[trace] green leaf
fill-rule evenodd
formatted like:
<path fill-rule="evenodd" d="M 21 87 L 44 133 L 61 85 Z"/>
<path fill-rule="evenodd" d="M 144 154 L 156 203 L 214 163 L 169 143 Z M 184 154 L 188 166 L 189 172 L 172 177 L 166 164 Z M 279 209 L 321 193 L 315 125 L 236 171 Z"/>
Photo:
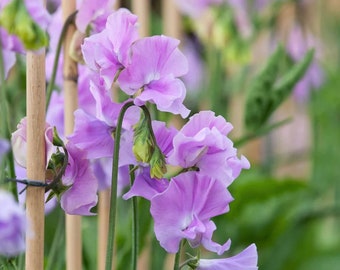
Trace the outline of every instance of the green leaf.
<path fill-rule="evenodd" d="M 303 77 L 313 58 L 314 52 L 313 50 L 308 51 L 301 61 L 294 65 L 286 53 L 280 45 L 269 59 L 265 67 L 254 80 L 252 86 L 249 90 L 246 97 L 245 125 L 249 132 L 254 132 L 261 128 L 272 114 L 279 106 L 291 93 L 296 83 Z"/>

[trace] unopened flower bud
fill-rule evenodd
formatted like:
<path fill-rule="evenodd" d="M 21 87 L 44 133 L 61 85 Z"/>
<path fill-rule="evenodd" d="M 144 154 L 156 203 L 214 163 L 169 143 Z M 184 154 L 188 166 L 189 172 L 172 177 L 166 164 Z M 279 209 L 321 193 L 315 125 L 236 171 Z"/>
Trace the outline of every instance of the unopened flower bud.
<path fill-rule="evenodd" d="M 43 29 L 32 19 L 25 5 L 22 0 L 14 0 L 7 5 L 6 5 L 0 15 L 0 26 L 6 29 L 9 33 L 17 36 L 23 44 L 26 49 L 31 50 L 37 50 L 48 45 L 48 40 L 47 35 Z"/>
<path fill-rule="evenodd" d="M 151 166 L 150 174 L 152 178 L 156 178 L 158 179 L 162 178 L 167 171 L 165 159 L 163 154 L 159 148 L 157 146 L 154 150 L 153 154 L 150 161 L 150 168 Z"/>
<path fill-rule="evenodd" d="M 145 163 L 149 163 L 155 148 L 150 131 L 148 128 L 147 121 L 144 115 L 143 113 L 138 123 L 135 125 L 134 130 L 134 135 L 133 152 L 135 156 L 137 161 Z"/>

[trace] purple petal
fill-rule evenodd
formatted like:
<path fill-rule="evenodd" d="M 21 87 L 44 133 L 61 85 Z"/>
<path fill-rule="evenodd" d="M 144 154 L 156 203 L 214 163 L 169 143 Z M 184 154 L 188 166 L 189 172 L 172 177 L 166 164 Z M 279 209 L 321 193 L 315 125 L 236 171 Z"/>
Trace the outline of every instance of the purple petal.
<path fill-rule="evenodd" d="M 169 184 L 168 180 L 164 179 L 152 179 L 150 176 L 150 168 L 140 168 L 141 171 L 137 172 L 136 178 L 131 188 L 127 193 L 123 195 L 123 199 L 127 200 L 134 196 L 140 196 L 148 200 L 150 200 L 156 195 L 162 192 L 167 188 Z"/>
<path fill-rule="evenodd" d="M 154 228 L 156 236 L 163 248 L 168 252 L 173 253 L 177 252 L 181 239 L 190 237 L 193 241 L 196 237 L 203 238 L 205 233 L 209 234 L 210 218 L 224 213 L 229 210 L 229 203 L 233 199 L 222 183 L 209 177 L 200 175 L 194 172 L 188 172 L 179 175 L 171 180 L 169 186 L 164 192 L 154 196 L 151 201 L 151 206 L 150 211 L 154 219 Z"/>
<path fill-rule="evenodd" d="M 132 47 L 132 57 L 129 66 L 121 72 L 118 81 L 123 91 L 130 95 L 133 94 L 143 86 L 149 84 L 150 82 L 159 80 L 163 76 L 173 75 L 173 77 L 178 77 L 186 74 L 188 67 L 187 61 L 184 55 L 177 48 L 179 41 L 170 37 L 162 36 L 153 36 L 149 37 L 143 38 L 135 42 Z"/>
<path fill-rule="evenodd" d="M 233 270 L 256 270 L 258 269 L 257 265 L 257 261 L 258 257 L 256 247 L 254 243 L 240 253 L 234 256 L 229 258 L 219 259 L 200 259 L 198 264 L 197 270 L 226 270 L 224 269 Z"/>
<path fill-rule="evenodd" d="M 66 185 L 72 185 L 66 192 L 62 194 L 61 201 L 61 206 L 65 211 L 66 213 L 76 215 L 94 215 L 90 211 L 97 203 L 97 192 L 98 184 L 94 175 L 91 169 L 89 160 L 86 157 L 86 153 L 82 150 L 78 148 L 69 141 L 66 147 L 68 151 L 69 155 L 69 164 L 66 169 L 65 174 L 63 178 L 63 183 Z"/>
<path fill-rule="evenodd" d="M 158 110 L 168 112 L 175 114 L 180 114 L 184 118 L 188 116 L 190 112 L 183 104 L 184 99 L 186 94 L 186 90 L 184 85 L 182 81 L 178 79 L 172 78 L 172 76 L 168 76 L 152 82 L 147 85 L 144 89 L 140 95 L 135 98 L 135 104 L 139 106 L 146 104 L 146 102 L 150 102 L 156 104 Z"/>
<path fill-rule="evenodd" d="M 113 127 L 109 126 L 104 122 L 97 119 L 87 114 L 80 109 L 75 111 L 75 122 L 74 133 L 67 138 L 72 141 L 79 148 L 87 151 L 88 158 L 92 158 L 111 157 L 113 153 L 113 149 L 114 141 L 112 135 Z"/>

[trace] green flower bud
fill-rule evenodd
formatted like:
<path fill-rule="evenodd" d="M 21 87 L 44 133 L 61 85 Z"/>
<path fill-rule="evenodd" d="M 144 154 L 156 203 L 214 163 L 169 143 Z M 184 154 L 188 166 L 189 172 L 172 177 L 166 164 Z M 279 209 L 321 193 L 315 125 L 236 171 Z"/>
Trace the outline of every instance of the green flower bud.
<path fill-rule="evenodd" d="M 16 0 L 14 0 L 4 7 L 0 14 L 0 25 L 4 28 L 6 29 L 9 34 L 14 34 L 15 24 L 15 20 L 16 16 L 20 3 L 20 1 Z"/>
<path fill-rule="evenodd" d="M 164 155 L 158 147 L 155 148 L 150 161 L 150 168 L 151 166 L 150 174 L 152 178 L 156 178 L 158 179 L 162 178 L 167 171 L 167 169 Z"/>
<path fill-rule="evenodd" d="M 145 114 L 141 114 L 141 117 L 138 123 L 135 125 L 134 130 L 134 135 L 133 152 L 136 158 L 136 160 L 140 162 L 149 163 L 150 160 L 155 148 L 150 130 L 148 128 L 147 121 L 144 115 Z"/>
<path fill-rule="evenodd" d="M 14 0 L 7 5 L 6 5 L 0 15 L 0 25 L 8 31 L 9 33 L 17 36 L 23 44 L 26 49 L 31 50 L 37 50 L 48 45 L 48 38 L 46 32 L 37 24 L 33 21 L 28 12 L 22 0 Z"/>

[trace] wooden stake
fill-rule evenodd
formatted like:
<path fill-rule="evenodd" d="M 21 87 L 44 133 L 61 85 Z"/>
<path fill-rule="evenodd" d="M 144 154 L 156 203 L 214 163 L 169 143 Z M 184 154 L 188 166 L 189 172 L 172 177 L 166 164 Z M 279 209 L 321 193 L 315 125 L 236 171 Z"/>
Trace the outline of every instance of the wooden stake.
<path fill-rule="evenodd" d="M 26 65 L 27 69 L 27 95 L 26 93 L 27 101 L 27 152 L 27 178 L 32 180 L 45 182 L 45 167 L 46 163 L 45 150 L 45 84 L 45 53 L 38 54 L 31 52 L 27 52 L 27 61 Z M 29 229 L 26 235 L 26 270 L 38 270 L 43 269 L 44 261 L 44 197 L 45 189 L 42 187 L 36 187 L 28 186 L 26 193 L 26 213 L 29 225 Z"/>
<path fill-rule="evenodd" d="M 163 0 L 162 3 L 162 8 L 163 28 L 163 33 L 168 36 L 181 40 L 182 36 L 181 17 L 180 13 L 176 5 L 175 1 Z"/>
<path fill-rule="evenodd" d="M 73 132 L 74 122 L 74 112 L 77 108 L 78 104 L 78 97 L 77 80 L 78 76 L 77 63 L 69 57 L 69 49 L 72 37 L 75 31 L 75 27 L 71 25 L 69 27 L 65 37 L 64 46 L 64 60 L 63 73 L 64 81 L 63 85 L 65 98 L 64 96 L 65 103 L 64 107 L 65 125 L 65 135 L 69 135 Z M 82 270 L 82 239 L 81 216 L 69 215 L 66 214 L 66 270 Z M 69 15 L 73 13 L 76 9 L 76 1 L 68 0 L 62 0 L 63 21 L 65 21 Z"/>
<path fill-rule="evenodd" d="M 132 12 L 138 16 L 139 28 L 139 33 L 141 37 L 145 37 L 149 35 L 150 31 L 150 15 L 151 5 L 150 0 L 132 0 Z"/>
<path fill-rule="evenodd" d="M 109 220 L 110 198 L 110 189 L 106 189 L 108 190 L 104 190 L 99 193 L 98 212 L 98 270 L 104 270 L 105 268 L 106 253 L 107 247 L 107 242 L 108 230 Z"/>

